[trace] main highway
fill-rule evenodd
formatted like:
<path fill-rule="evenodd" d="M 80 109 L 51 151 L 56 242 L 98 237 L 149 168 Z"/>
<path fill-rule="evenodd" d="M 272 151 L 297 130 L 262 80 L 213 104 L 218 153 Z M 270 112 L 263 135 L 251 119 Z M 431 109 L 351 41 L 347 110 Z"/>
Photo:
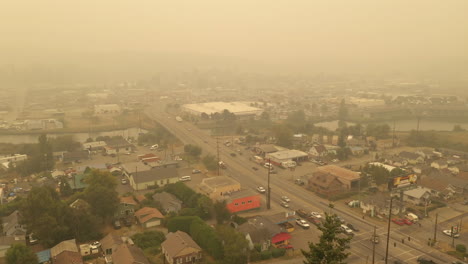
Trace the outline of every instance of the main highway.
<path fill-rule="evenodd" d="M 220 160 L 226 163 L 227 167 L 223 173 L 239 181 L 244 188 L 250 188 L 254 189 L 258 186 L 267 186 L 267 170 L 249 160 L 249 155 L 238 155 L 234 158 L 230 155 L 234 150 L 217 141 L 212 137 L 189 122 L 177 122 L 174 116 L 165 112 L 163 103 L 148 108 L 145 112 L 149 117 L 164 127 L 185 144 L 191 144 L 200 146 L 204 153 L 216 155 L 219 147 Z M 335 204 L 333 209 L 329 209 L 329 201 L 319 197 L 302 187 L 272 173 L 270 180 L 272 206 L 278 206 L 281 200 L 281 196 L 286 195 L 291 199 L 291 209 L 301 208 L 312 211 L 324 212 L 332 210 L 361 230 L 353 237 L 350 250 L 353 263 L 372 263 L 372 244 L 370 239 L 375 223 L 370 223 L 350 211 L 345 205 Z M 389 263 L 399 260 L 403 263 L 415 263 L 418 257 L 424 255 L 439 263 L 450 263 L 453 259 L 426 245 L 426 241 L 415 239 L 402 243 L 401 239 L 405 239 L 409 236 L 403 231 L 393 229 L 390 236 Z M 377 232 L 380 237 L 381 243 L 375 246 L 375 263 L 384 263 L 386 239 L 386 224 L 377 224 Z M 258 171 L 252 170 L 253 166 L 259 167 Z"/>

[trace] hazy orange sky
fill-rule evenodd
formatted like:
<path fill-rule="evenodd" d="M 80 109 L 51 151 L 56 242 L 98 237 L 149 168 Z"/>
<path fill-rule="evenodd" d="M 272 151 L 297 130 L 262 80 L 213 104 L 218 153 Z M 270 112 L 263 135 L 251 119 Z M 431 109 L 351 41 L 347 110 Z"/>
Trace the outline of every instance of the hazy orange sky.
<path fill-rule="evenodd" d="M 0 54 L 5 62 L 53 54 L 63 56 L 84 52 L 193 53 L 232 57 L 275 62 L 301 60 L 332 60 L 336 58 L 353 62 L 395 61 L 413 59 L 425 61 L 443 58 L 468 58 L 468 0 L 448 0 L 444 1 L 428 0 L 326 0 L 322 1 L 306 0 L 190 0 L 183 1 L 131 0 L 2 0 L 0 4 Z"/>

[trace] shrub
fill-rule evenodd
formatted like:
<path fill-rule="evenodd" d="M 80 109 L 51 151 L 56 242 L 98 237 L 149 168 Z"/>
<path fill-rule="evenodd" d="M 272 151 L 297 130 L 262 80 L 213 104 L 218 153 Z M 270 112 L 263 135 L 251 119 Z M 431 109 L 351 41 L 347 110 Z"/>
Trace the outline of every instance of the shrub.
<path fill-rule="evenodd" d="M 456 251 L 463 253 L 466 253 L 466 246 L 463 244 L 457 244 L 456 247 Z"/>
<path fill-rule="evenodd" d="M 236 214 L 232 216 L 232 219 L 236 224 L 241 225 L 246 222 L 247 222 L 247 219 L 244 218 L 239 216 Z"/>
<path fill-rule="evenodd" d="M 274 248 L 270 251 L 272 252 L 272 256 L 273 258 L 277 258 L 285 255 L 286 251 L 286 249 L 282 248 Z"/>
<path fill-rule="evenodd" d="M 261 259 L 264 260 L 270 259 L 272 257 L 272 253 L 269 251 L 264 251 L 260 253 L 261 255 Z"/>
<path fill-rule="evenodd" d="M 262 260 L 262 257 L 260 252 L 256 250 L 252 250 L 251 252 L 250 250 L 250 262 L 253 262 Z"/>
<path fill-rule="evenodd" d="M 257 252 L 261 252 L 261 250 L 262 246 L 259 244 L 254 244 L 254 248 Z"/>

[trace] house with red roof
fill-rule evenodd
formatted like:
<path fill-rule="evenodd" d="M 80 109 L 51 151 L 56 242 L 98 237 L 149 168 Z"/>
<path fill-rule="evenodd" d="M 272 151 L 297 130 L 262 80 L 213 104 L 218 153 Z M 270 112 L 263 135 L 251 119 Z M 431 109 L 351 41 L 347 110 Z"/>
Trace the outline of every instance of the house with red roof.
<path fill-rule="evenodd" d="M 151 228 L 149 227 L 159 226 L 161 223 L 161 221 L 164 217 L 160 211 L 158 209 L 150 207 L 144 207 L 134 213 L 136 214 L 134 214 L 141 226 L 145 228 Z"/>

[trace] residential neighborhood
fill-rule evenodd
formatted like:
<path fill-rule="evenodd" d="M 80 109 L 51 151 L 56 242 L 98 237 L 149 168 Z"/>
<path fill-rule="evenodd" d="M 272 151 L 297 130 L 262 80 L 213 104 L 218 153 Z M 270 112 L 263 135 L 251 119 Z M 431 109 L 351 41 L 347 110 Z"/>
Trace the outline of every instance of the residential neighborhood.
<path fill-rule="evenodd" d="M 248 1 L 56 1 L 6 1 L 0 4 L 0 109 L 0 264 L 371 264 L 468 264 L 468 23 L 467 1 L 268 1 L 264 0 Z"/>

